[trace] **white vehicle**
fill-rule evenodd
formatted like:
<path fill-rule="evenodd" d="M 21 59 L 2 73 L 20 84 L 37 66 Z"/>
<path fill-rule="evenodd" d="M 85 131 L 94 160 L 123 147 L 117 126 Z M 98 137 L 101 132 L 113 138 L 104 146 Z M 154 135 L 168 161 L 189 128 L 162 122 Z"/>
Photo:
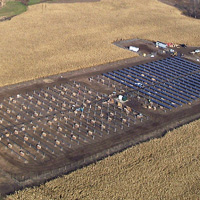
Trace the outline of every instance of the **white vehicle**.
<path fill-rule="evenodd" d="M 170 49 L 169 52 L 174 53 L 175 52 L 174 49 Z"/>
<path fill-rule="evenodd" d="M 157 41 L 156 43 L 156 47 L 165 48 L 167 48 L 167 44 Z"/>
<path fill-rule="evenodd" d="M 139 50 L 139 48 L 138 47 L 130 46 L 129 45 L 129 50 L 134 52 L 138 52 Z"/>
<path fill-rule="evenodd" d="M 141 88 L 142 86 L 143 88 L 143 84 L 138 82 L 136 82 L 135 85 Z"/>

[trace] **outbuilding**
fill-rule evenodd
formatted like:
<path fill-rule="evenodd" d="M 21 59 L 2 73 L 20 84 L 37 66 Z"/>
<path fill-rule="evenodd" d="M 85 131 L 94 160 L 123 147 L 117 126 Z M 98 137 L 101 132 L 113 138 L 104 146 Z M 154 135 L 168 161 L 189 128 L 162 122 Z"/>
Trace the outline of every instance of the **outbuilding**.
<path fill-rule="evenodd" d="M 129 47 L 130 52 L 131 51 L 138 52 L 139 50 L 139 48 L 138 47 L 130 46 Z"/>
<path fill-rule="evenodd" d="M 167 44 L 157 41 L 156 43 L 156 47 L 165 48 L 167 48 Z"/>

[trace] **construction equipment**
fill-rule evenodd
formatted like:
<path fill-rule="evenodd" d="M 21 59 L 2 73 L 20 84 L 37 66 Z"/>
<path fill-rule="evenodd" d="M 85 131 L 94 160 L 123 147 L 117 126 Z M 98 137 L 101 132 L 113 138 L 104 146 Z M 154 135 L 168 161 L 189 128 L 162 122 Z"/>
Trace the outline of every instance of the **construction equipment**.
<path fill-rule="evenodd" d="M 169 54 L 173 57 L 178 55 L 179 54 L 175 51 L 176 52 L 172 52 Z"/>

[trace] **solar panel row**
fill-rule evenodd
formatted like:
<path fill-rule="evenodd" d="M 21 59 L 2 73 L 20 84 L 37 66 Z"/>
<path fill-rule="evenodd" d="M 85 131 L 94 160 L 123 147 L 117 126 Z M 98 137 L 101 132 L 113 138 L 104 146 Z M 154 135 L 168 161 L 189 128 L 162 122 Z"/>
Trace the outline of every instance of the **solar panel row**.
<path fill-rule="evenodd" d="M 178 57 L 171 57 L 141 65 L 136 66 L 123 69 L 103 74 L 105 76 L 132 89 L 136 90 L 140 93 L 144 95 L 153 102 L 168 109 L 172 109 L 172 107 L 182 106 L 182 103 L 186 103 L 191 102 L 196 99 L 200 97 L 200 75 L 199 71 L 200 69 L 200 65 L 198 65 L 182 58 Z"/>

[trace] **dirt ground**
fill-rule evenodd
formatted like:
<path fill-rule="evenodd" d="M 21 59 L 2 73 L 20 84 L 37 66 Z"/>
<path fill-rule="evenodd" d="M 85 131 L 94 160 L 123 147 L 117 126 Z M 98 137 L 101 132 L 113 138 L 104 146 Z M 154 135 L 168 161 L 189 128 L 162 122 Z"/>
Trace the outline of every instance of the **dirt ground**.
<path fill-rule="evenodd" d="M 89 157 L 97 155 L 96 159 L 99 159 L 105 156 L 121 150 L 138 143 L 156 137 L 161 137 L 168 131 L 172 129 L 194 120 L 200 117 L 200 101 L 198 100 L 193 102 L 192 105 L 185 105 L 172 110 L 165 113 L 161 110 L 154 111 L 143 108 L 140 100 L 133 98 L 126 104 L 149 118 L 141 123 L 137 123 L 129 128 L 126 128 L 120 131 L 120 134 L 111 134 L 107 137 L 96 142 L 93 142 L 67 152 L 63 156 L 62 154 L 55 156 L 49 160 L 44 161 L 41 163 L 32 162 L 25 164 L 22 161 L 14 159 L 3 151 L 1 151 L 2 159 L 6 159 L 6 165 L 4 160 L 0 161 L 2 172 L 6 174 L 2 179 L 0 190 L 1 194 L 7 194 L 27 185 L 34 185 L 42 182 L 46 180 L 46 177 L 39 177 L 35 183 L 32 177 L 37 176 L 52 170 L 55 170 L 63 166 L 71 166 L 80 167 L 76 162 L 85 160 L 84 165 L 87 165 L 92 160 L 86 161 Z M 0 100 L 14 94 L 24 94 L 33 90 L 33 89 L 37 90 L 59 84 L 76 81 L 96 91 L 104 93 L 113 93 L 108 88 L 93 84 L 88 81 L 88 77 L 93 77 L 99 74 L 110 71 L 136 65 L 163 58 L 164 58 L 168 55 L 157 54 L 154 58 L 146 57 L 139 57 L 99 66 L 57 75 L 23 83 L 0 88 Z M 152 45 L 147 42 L 141 45 L 141 41 L 132 42 L 131 44 L 143 46 L 145 51 L 152 49 Z M 51 178 L 56 177 L 53 173 Z"/>

